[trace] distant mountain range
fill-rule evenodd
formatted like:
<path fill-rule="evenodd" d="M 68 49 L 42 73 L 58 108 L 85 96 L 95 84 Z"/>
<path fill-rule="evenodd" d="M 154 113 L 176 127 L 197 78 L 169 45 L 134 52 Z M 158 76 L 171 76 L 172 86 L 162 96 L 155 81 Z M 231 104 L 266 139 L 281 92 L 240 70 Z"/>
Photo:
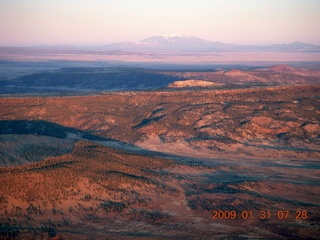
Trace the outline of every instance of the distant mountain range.
<path fill-rule="evenodd" d="M 262 46 L 256 45 L 242 45 L 228 44 L 220 42 L 215 42 L 202 39 L 197 37 L 191 36 L 181 36 L 172 34 L 170 35 L 159 35 L 148 38 L 141 41 L 135 42 L 122 42 L 109 45 L 103 47 L 104 49 L 109 50 L 132 50 L 139 51 L 137 50 L 162 51 L 204 51 L 227 52 L 233 52 L 256 51 L 266 51 L 273 52 L 271 51 L 282 52 L 320 52 L 320 45 L 317 45 L 300 42 L 295 42 L 287 44 L 278 44 Z"/>

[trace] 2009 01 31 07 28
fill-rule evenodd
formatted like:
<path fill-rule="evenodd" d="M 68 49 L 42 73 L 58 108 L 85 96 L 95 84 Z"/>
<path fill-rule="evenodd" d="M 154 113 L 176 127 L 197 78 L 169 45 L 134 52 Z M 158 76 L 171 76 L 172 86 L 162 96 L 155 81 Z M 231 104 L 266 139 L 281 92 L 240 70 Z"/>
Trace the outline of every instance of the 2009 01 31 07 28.
<path fill-rule="evenodd" d="M 274 218 L 281 219 L 299 219 L 306 220 L 308 217 L 308 212 L 305 210 L 294 210 L 296 211 L 282 210 L 275 211 L 265 210 L 256 211 L 250 210 L 244 210 L 240 211 L 232 210 L 213 210 L 212 212 L 213 216 L 212 217 L 213 219 L 228 220 L 243 219 L 243 220 L 256 218 L 257 219 L 263 219 L 261 220 Z"/>

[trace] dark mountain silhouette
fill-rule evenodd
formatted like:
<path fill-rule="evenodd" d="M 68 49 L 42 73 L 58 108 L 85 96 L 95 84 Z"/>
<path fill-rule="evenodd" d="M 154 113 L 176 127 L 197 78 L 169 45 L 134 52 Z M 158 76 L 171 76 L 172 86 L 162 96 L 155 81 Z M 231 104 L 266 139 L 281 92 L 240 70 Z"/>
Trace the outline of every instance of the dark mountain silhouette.
<path fill-rule="evenodd" d="M 64 68 L 53 72 L 48 72 L 36 73 L 22 76 L 16 79 L 7 81 L 0 81 L 0 92 L 18 93 L 19 92 L 77 92 L 100 91 L 138 90 L 149 89 L 155 89 L 162 88 L 175 81 L 181 79 L 178 77 L 167 75 L 155 71 L 140 69 L 125 68 L 121 69 L 117 68 Z"/>

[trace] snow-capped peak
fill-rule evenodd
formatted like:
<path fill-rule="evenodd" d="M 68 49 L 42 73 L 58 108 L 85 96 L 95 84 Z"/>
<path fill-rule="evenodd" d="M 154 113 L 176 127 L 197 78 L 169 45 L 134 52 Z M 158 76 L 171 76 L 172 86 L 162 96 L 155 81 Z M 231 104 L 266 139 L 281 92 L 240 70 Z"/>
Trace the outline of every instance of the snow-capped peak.
<path fill-rule="evenodd" d="M 175 34 L 159 34 L 156 36 L 161 37 L 167 39 L 178 37 L 181 37 L 179 35 Z"/>
<path fill-rule="evenodd" d="M 196 37 L 190 36 L 183 36 L 175 34 L 165 34 L 163 35 L 156 35 L 143 40 L 140 42 L 151 42 L 155 43 L 156 42 L 160 43 L 175 42 L 202 42 L 200 43 L 209 42 L 207 41 Z"/>

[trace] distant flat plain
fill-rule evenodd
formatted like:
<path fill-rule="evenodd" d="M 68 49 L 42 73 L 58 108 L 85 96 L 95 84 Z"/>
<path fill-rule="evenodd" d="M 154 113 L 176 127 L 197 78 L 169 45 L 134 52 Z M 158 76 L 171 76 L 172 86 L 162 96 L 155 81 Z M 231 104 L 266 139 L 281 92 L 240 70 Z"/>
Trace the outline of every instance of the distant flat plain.
<path fill-rule="evenodd" d="M 5 61 L 64 61 L 87 62 L 98 62 L 123 63 L 142 63 L 146 64 L 150 63 L 167 64 L 192 64 L 196 65 L 211 64 L 222 64 L 226 65 L 235 64 L 258 66 L 262 64 L 278 63 L 285 64 L 290 62 L 293 63 L 320 63 L 320 52 L 192 52 L 166 51 L 168 52 L 146 51 L 111 51 L 92 48 L 83 49 L 79 49 L 39 48 L 23 48 L 15 47 L 10 48 L 0 47 L 0 60 Z"/>

